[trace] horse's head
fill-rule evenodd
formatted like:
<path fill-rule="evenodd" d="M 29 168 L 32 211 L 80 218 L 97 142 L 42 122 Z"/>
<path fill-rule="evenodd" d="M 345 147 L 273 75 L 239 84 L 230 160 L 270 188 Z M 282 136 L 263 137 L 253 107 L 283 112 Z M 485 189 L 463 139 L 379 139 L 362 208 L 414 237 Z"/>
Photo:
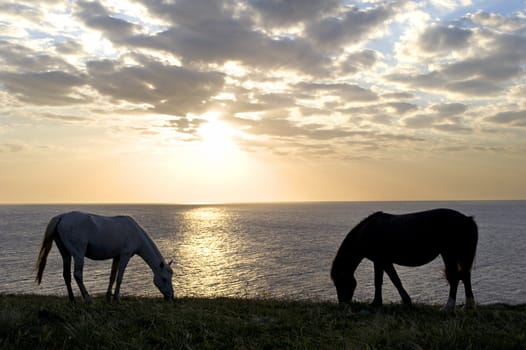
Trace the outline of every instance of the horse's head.
<path fill-rule="evenodd" d="M 339 303 L 351 303 L 357 283 L 354 277 L 354 271 L 348 271 L 334 261 L 331 271 L 331 277 L 336 288 Z"/>
<path fill-rule="evenodd" d="M 159 270 L 154 275 L 154 283 L 156 287 L 160 290 L 166 300 L 174 300 L 174 295 L 172 282 L 172 278 L 173 272 L 170 265 L 171 265 L 172 261 L 167 264 L 162 260 L 159 266 Z"/>

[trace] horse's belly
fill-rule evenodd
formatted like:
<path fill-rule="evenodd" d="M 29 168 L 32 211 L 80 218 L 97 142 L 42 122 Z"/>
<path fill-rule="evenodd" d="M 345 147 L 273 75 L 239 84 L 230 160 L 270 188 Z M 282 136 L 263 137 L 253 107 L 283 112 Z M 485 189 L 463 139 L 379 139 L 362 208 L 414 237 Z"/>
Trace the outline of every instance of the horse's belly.
<path fill-rule="evenodd" d="M 438 252 L 431 251 L 429 252 L 416 252 L 418 253 L 413 252 L 406 254 L 399 255 L 393 258 L 393 263 L 398 265 L 415 267 L 424 265 L 434 260 L 439 254 Z"/>
<path fill-rule="evenodd" d="M 88 245 L 85 255 L 88 258 L 94 260 L 104 260 L 111 259 L 118 256 L 122 254 L 122 250 L 120 249 L 111 248 L 97 245 L 89 244 Z"/>

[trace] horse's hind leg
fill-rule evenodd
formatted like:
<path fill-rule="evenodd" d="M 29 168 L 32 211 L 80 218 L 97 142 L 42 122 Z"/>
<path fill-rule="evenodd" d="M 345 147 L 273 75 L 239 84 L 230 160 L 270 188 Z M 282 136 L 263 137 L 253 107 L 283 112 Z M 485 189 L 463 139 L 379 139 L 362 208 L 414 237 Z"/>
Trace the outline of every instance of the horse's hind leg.
<path fill-rule="evenodd" d="M 83 256 L 75 256 L 74 259 L 74 276 L 82 295 L 84 299 L 87 303 L 91 303 L 92 301 L 90 296 L 87 290 L 84 285 L 83 280 L 83 271 L 84 261 Z"/>
<path fill-rule="evenodd" d="M 117 257 L 113 259 L 112 264 L 108 289 L 106 295 L 106 299 L 109 303 L 111 301 L 113 284 L 114 284 L 116 278 L 118 266 L 119 266 L 119 258 Z"/>
<path fill-rule="evenodd" d="M 469 271 L 462 271 L 462 280 L 464 285 L 466 298 L 466 308 L 470 309 L 474 309 L 475 307 L 475 302 L 474 295 L 472 290 L 471 281 L 471 272 Z"/>
<path fill-rule="evenodd" d="M 67 289 L 68 295 L 70 302 L 75 302 L 74 294 L 73 293 L 71 283 L 71 256 L 60 239 L 56 239 L 55 242 L 58 248 L 63 260 L 63 276 Z"/>
<path fill-rule="evenodd" d="M 450 287 L 449 297 L 446 305 L 446 309 L 451 310 L 455 308 L 456 304 L 456 298 L 458 286 L 460 280 L 459 271 L 459 267 L 457 263 L 453 260 L 448 259 L 444 258 L 444 260 L 446 267 L 445 274 L 446 272 L 446 279 L 448 280 Z"/>
<path fill-rule="evenodd" d="M 63 256 L 63 276 L 67 289 L 68 295 L 70 302 L 75 302 L 74 294 L 73 293 L 71 283 L 71 256 Z"/>

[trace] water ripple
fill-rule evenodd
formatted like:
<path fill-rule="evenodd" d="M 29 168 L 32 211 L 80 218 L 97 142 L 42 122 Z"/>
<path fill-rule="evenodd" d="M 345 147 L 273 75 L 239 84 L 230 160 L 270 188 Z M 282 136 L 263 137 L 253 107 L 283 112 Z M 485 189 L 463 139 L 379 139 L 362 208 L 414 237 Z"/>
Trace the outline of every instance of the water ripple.
<path fill-rule="evenodd" d="M 244 297 L 271 296 L 298 299 L 335 300 L 335 293 L 329 274 L 330 266 L 337 249 L 348 231 L 364 217 L 377 210 L 398 213 L 440 207 L 451 207 L 476 217 L 480 233 L 479 244 L 473 279 L 474 292 L 478 301 L 484 303 L 526 303 L 526 282 L 523 277 L 526 270 L 526 262 L 522 257 L 526 247 L 526 202 L 419 202 L 379 203 L 327 203 L 248 205 L 190 206 L 131 205 L 121 206 L 0 206 L 0 293 L 15 293 L 66 294 L 62 276 L 62 261 L 56 248 L 52 248 L 41 287 L 35 285 L 33 268 L 46 224 L 53 215 L 70 210 L 82 210 L 106 215 L 131 214 L 150 234 L 167 260 L 173 259 L 175 296 L 225 296 Z M 444 278 L 442 261 L 438 259 L 432 263 L 418 268 L 397 267 L 401 279 L 414 301 L 441 304 L 447 300 L 448 286 Z M 161 296 L 152 283 L 153 274 L 139 257 L 134 257 L 127 268 L 121 291 L 123 295 Z M 105 293 L 112 261 L 86 261 L 84 276 L 89 293 Z M 356 271 L 357 284 L 356 299 L 364 301 L 372 300 L 374 290 L 372 263 L 365 260 Z M 386 277 L 384 285 L 384 301 L 389 302 L 400 302 L 395 289 Z M 459 301 L 463 302 L 463 288 L 459 288 Z"/>

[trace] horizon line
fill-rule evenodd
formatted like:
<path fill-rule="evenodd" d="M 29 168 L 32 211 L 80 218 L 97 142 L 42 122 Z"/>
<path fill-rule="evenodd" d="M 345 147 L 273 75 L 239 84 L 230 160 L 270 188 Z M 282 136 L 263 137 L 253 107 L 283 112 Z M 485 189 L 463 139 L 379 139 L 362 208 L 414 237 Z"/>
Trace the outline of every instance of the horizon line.
<path fill-rule="evenodd" d="M 82 202 L 78 201 L 66 202 L 53 201 L 45 202 L 0 202 L 0 206 L 33 205 L 106 205 L 110 206 L 113 205 L 154 205 L 181 206 L 203 206 L 226 205 L 247 205 L 270 204 L 283 204 L 336 203 L 376 203 L 419 202 L 501 202 L 526 201 L 526 199 L 516 198 L 480 199 L 472 199 L 468 198 L 466 199 L 411 199 L 359 200 L 299 200 L 277 201 L 248 201 L 230 202 L 226 201 L 192 202 L 135 202 L 117 201 L 99 202 L 95 201 L 91 202 Z"/>

